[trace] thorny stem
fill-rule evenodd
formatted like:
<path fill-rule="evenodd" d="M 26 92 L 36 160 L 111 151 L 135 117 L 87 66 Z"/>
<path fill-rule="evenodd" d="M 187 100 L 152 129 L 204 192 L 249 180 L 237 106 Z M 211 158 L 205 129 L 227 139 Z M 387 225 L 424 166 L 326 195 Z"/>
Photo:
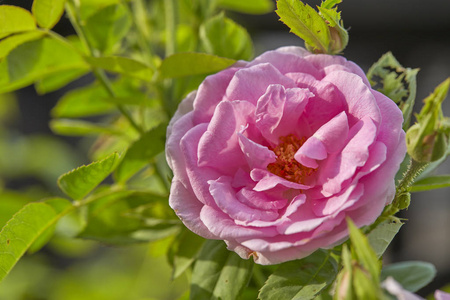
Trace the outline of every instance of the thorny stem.
<path fill-rule="evenodd" d="M 415 179 L 420 175 L 429 164 L 430 163 L 424 162 L 418 162 L 412 159 L 411 160 L 407 170 L 404 174 L 402 179 L 400 180 L 396 190 L 396 194 L 394 199 L 392 203 L 386 207 L 382 215 L 382 218 L 388 218 L 392 216 L 402 209 L 409 207 L 409 203 L 404 207 L 402 207 L 402 201 L 405 197 L 409 197 L 409 193 L 411 185 L 413 184 Z"/>

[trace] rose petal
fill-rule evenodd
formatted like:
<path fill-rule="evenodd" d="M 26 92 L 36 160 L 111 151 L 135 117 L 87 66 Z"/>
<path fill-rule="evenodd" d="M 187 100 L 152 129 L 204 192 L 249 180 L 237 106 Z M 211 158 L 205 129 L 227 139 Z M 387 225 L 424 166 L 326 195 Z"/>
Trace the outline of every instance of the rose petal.
<path fill-rule="evenodd" d="M 279 49 L 275 51 L 268 51 L 259 56 L 252 61 L 248 66 L 252 66 L 263 63 L 269 63 L 273 66 L 283 74 L 294 72 L 298 72 L 300 70 L 304 73 L 310 74 L 316 78 L 323 78 L 323 73 L 310 62 L 296 54 L 292 54 L 287 51 L 279 51 Z"/>
<path fill-rule="evenodd" d="M 217 105 L 224 100 L 223 97 L 230 82 L 234 75 L 239 69 L 237 68 L 230 68 L 223 71 L 213 75 L 208 76 L 202 83 L 199 87 L 195 101 L 193 105 L 194 107 L 194 124 L 198 124 L 208 122 L 211 118 Z"/>
<path fill-rule="evenodd" d="M 315 214 L 320 217 L 333 214 L 346 208 L 354 204 L 363 194 L 364 190 L 364 186 L 362 184 L 356 185 L 356 184 L 349 187 L 337 195 L 334 195 L 328 198 L 320 199 L 313 201 L 313 210 Z"/>
<path fill-rule="evenodd" d="M 343 111 L 347 111 L 348 107 L 345 99 L 341 92 L 332 84 L 324 81 L 318 81 L 316 85 L 309 87 L 310 91 L 314 93 L 315 97 L 311 98 L 308 102 L 303 115 L 306 124 L 310 127 L 312 132 L 316 132 L 319 128 L 328 122 L 337 115 Z"/>
<path fill-rule="evenodd" d="M 235 190 L 231 186 L 231 178 L 227 177 L 221 177 L 214 181 L 212 180 L 208 182 L 210 186 L 210 191 L 218 207 L 236 221 L 240 221 L 240 224 L 245 225 L 254 220 L 271 221 L 278 217 L 278 212 L 274 210 L 252 208 L 244 204 L 237 199 Z"/>
<path fill-rule="evenodd" d="M 237 197 L 239 201 L 248 206 L 255 208 L 259 208 L 265 210 L 279 210 L 283 208 L 288 204 L 288 200 L 283 198 L 275 198 L 271 197 L 265 193 L 253 191 L 252 189 L 247 188 L 243 188 L 237 193 Z"/>
<path fill-rule="evenodd" d="M 366 85 L 364 83 L 361 77 L 351 73 L 340 71 L 336 71 L 327 75 L 323 80 L 332 83 L 342 94 L 348 106 L 348 118 L 350 127 L 352 126 L 361 119 L 369 117 L 378 125 L 381 121 L 381 114 L 375 97 L 372 93 L 372 90 Z"/>
<path fill-rule="evenodd" d="M 170 207 L 174 210 L 177 215 L 190 230 L 197 234 L 202 236 L 206 238 L 214 238 L 214 234 L 210 232 L 200 219 L 200 212 L 203 206 L 203 204 L 199 201 L 194 193 L 186 188 L 179 180 L 175 179 L 172 182 L 170 195 L 169 199 L 169 203 Z"/>
<path fill-rule="evenodd" d="M 370 87 L 370 84 L 367 79 L 363 70 L 353 62 L 347 61 L 344 57 L 333 55 L 335 56 L 327 55 L 323 55 L 319 54 L 317 55 L 310 55 L 304 58 L 314 65 L 317 69 L 323 69 L 326 74 L 328 74 L 337 69 L 334 68 L 341 68 L 340 66 L 344 67 L 347 72 L 350 72 L 355 74 L 363 80 L 364 84 Z"/>
<path fill-rule="evenodd" d="M 257 183 L 253 189 L 253 190 L 258 191 L 264 191 L 269 190 L 279 185 L 283 186 L 287 188 L 296 189 L 301 190 L 310 188 L 310 186 L 297 183 L 289 181 L 283 178 L 273 174 L 266 170 L 260 169 L 253 169 L 250 174 L 251 178 L 255 181 L 257 181 Z"/>
<path fill-rule="evenodd" d="M 196 126 L 187 132 L 180 142 L 180 148 L 184 157 L 186 172 L 185 178 L 182 179 L 189 182 L 195 195 L 197 196 L 198 200 L 205 204 L 211 205 L 215 205 L 213 200 L 209 192 L 209 186 L 206 181 L 213 179 L 216 179 L 222 175 L 212 168 L 200 168 L 198 165 L 197 146 L 202 135 L 206 130 L 207 124 L 203 123 Z M 176 177 L 183 174 L 175 174 Z"/>
<path fill-rule="evenodd" d="M 323 196 L 329 196 L 340 192 L 344 181 L 349 179 L 354 175 L 357 168 L 363 166 L 366 162 L 369 156 L 369 147 L 375 140 L 377 128 L 371 118 L 366 117 L 350 129 L 349 136 L 349 140 L 347 144 L 344 148 L 341 153 L 329 156 L 320 167 L 320 172 L 318 176 L 318 181 L 323 187 Z"/>
<path fill-rule="evenodd" d="M 236 101 L 230 102 L 226 101 L 220 103 L 217 107 L 213 117 L 208 125 L 208 128 L 199 141 L 198 152 L 198 162 L 199 166 L 206 166 L 214 168 L 231 176 L 241 166 L 246 164 L 245 158 L 240 148 L 236 132 L 240 130 L 241 126 L 253 122 L 252 117 L 254 109 L 253 105 L 245 101 Z"/>
<path fill-rule="evenodd" d="M 200 213 L 200 219 L 210 231 L 214 234 L 216 238 L 221 239 L 231 239 L 231 240 L 243 238 L 250 238 L 266 236 L 275 236 L 277 233 L 274 228 L 259 228 L 246 226 L 236 225 L 233 219 L 231 219 L 228 215 L 209 206 L 203 206 L 203 207 Z"/>
<path fill-rule="evenodd" d="M 243 135 L 242 133 L 238 132 L 237 134 L 239 142 L 240 147 L 245 157 L 250 169 L 261 168 L 266 168 L 268 164 L 275 162 L 277 158 L 273 151 L 269 150 L 266 146 L 263 146 L 254 142 Z"/>
<path fill-rule="evenodd" d="M 280 73 L 280 71 L 270 64 L 266 63 L 262 63 L 254 66 L 237 71 L 231 81 L 227 89 L 225 96 L 229 101 L 236 100 L 246 100 L 256 105 L 257 101 L 266 91 L 268 86 L 272 84 L 279 84 L 285 87 L 295 87 L 294 82 L 289 78 Z"/>

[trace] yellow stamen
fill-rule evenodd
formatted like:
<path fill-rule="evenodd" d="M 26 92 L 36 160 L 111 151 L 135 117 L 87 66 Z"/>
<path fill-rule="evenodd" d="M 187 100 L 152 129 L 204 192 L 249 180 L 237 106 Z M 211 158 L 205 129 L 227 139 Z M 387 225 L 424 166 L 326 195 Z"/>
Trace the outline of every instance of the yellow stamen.
<path fill-rule="evenodd" d="M 303 144 L 306 140 L 305 136 L 300 139 L 295 136 L 295 135 L 292 134 L 279 138 L 280 142 L 276 147 L 271 149 L 277 156 L 276 162 L 270 163 L 266 168 L 272 173 L 293 182 L 300 183 L 304 183 L 304 180 L 315 172 L 315 169 L 306 167 L 301 164 L 295 160 L 294 156 L 297 151 Z"/>

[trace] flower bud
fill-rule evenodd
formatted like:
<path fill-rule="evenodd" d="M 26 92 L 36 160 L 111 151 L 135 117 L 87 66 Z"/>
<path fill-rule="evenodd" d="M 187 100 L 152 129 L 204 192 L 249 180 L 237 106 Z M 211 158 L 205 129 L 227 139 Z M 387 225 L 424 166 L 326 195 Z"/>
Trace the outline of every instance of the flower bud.
<path fill-rule="evenodd" d="M 338 54 L 340 53 L 344 50 L 348 43 L 348 34 L 346 30 L 340 26 L 335 26 L 337 27 L 329 27 L 331 39 L 330 48 L 330 53 L 333 54 Z"/>
<path fill-rule="evenodd" d="M 422 162 L 430 162 L 435 161 L 446 155 L 450 134 L 450 124 L 449 119 L 443 116 L 442 108 L 441 105 L 448 92 L 450 84 L 450 77 L 436 88 L 434 92 L 424 100 L 424 105 L 420 113 L 416 117 L 418 122 L 408 129 L 406 136 L 407 149 L 408 153 L 415 161 Z"/>

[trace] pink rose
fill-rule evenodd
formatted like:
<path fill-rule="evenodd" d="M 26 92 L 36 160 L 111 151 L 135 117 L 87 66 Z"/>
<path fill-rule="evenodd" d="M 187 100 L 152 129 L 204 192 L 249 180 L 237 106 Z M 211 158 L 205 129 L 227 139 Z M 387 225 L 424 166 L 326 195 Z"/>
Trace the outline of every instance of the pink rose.
<path fill-rule="evenodd" d="M 299 47 L 284 47 L 261 55 L 251 62 L 239 62 L 233 67 L 206 78 L 197 91 L 190 94 L 183 100 L 169 125 L 166 149 L 168 162 L 174 173 L 169 203 L 179 217 L 190 230 L 208 239 L 221 239 L 243 258 L 253 257 L 258 264 L 273 264 L 304 257 L 320 248 L 330 248 L 348 236 L 345 218 L 350 217 L 358 227 L 373 223 L 385 206 L 392 201 L 395 192 L 394 177 L 406 152 L 404 132 L 402 128 L 402 114 L 393 101 L 371 88 L 362 70 L 355 64 L 340 56 L 314 55 Z"/>

